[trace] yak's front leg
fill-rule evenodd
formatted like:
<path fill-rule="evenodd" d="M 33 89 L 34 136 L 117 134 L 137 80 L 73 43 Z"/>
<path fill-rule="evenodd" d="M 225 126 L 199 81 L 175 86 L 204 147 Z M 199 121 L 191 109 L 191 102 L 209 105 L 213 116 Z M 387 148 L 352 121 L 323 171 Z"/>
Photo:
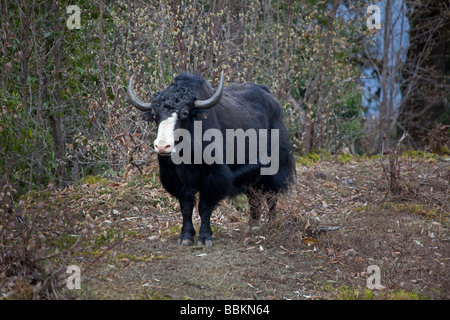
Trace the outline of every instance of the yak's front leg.
<path fill-rule="evenodd" d="M 210 222 L 211 215 L 216 205 L 216 203 L 209 200 L 200 198 L 199 207 L 199 212 L 201 220 L 201 223 L 197 245 L 198 246 L 206 245 L 206 247 L 210 247 L 213 245 L 212 232 Z"/>
<path fill-rule="evenodd" d="M 192 245 L 194 241 L 195 230 L 192 221 L 192 214 L 195 203 L 195 193 L 189 192 L 184 194 L 184 196 L 179 199 L 183 220 L 182 229 L 179 237 L 178 244 L 188 245 Z"/>

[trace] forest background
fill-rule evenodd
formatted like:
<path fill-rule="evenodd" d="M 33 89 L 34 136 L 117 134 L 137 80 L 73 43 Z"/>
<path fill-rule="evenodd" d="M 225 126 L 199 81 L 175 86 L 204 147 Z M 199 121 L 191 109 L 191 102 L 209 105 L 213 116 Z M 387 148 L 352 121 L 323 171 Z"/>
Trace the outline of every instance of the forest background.
<path fill-rule="evenodd" d="M 106 1 L 0 0 L 0 299 L 132 298 L 250 298 L 448 298 L 449 206 L 450 102 L 450 12 L 448 0 L 384 0 L 375 2 L 356 0 L 216 0 Z M 280 203 L 278 219 L 247 235 L 247 203 L 244 196 L 225 200 L 214 212 L 213 223 L 217 246 L 212 251 L 176 247 L 181 226 L 178 202 L 159 184 L 157 158 L 152 149 L 157 127 L 144 121 L 127 100 L 125 88 L 132 74 L 136 74 L 135 91 L 144 102 L 171 83 L 180 71 L 200 74 L 216 88 L 222 70 L 227 84 L 249 82 L 267 85 L 282 105 L 297 165 L 297 181 Z M 377 264 L 382 270 L 382 282 L 388 291 L 374 292 L 366 289 L 367 266 Z M 81 292 L 67 287 L 68 264 L 78 266 L 82 276 Z M 200 269 L 210 277 L 198 277 Z"/>
<path fill-rule="evenodd" d="M 344 151 L 359 155 L 380 153 L 384 135 L 393 142 L 407 131 L 411 147 L 438 153 L 448 153 L 450 108 L 449 103 L 450 23 L 448 2 L 436 0 L 385 0 L 377 3 L 381 9 L 381 29 L 368 28 L 372 18 L 366 1 L 342 0 L 272 1 L 268 0 L 162 1 L 17 1 L 1 0 L 0 69 L 0 189 L 9 184 L 21 193 L 48 186 L 67 186 L 87 176 L 118 173 L 127 162 L 138 167 L 152 161 L 152 143 L 156 130 L 154 125 L 145 123 L 127 101 L 124 89 L 131 74 L 137 73 L 137 91 L 142 100 L 149 100 L 151 93 L 164 89 L 180 71 L 200 74 L 216 87 L 221 70 L 225 71 L 226 83 L 254 82 L 268 85 L 283 106 L 294 149 L 297 155 L 316 153 L 338 154 Z"/>

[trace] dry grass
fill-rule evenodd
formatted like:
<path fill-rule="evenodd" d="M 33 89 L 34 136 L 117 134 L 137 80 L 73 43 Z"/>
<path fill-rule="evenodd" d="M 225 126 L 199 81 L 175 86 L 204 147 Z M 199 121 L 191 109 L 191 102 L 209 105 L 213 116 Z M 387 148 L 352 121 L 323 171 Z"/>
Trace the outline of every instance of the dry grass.
<path fill-rule="evenodd" d="M 411 298 L 449 299 L 450 295 L 448 283 L 450 246 L 448 189 L 448 164 L 432 157 L 412 159 L 411 163 L 416 185 L 416 199 L 387 195 L 388 188 L 379 159 L 354 159 L 321 161 L 297 168 L 297 182 L 286 195 L 280 196 L 277 218 L 269 223 L 263 211 L 261 227 L 249 230 L 245 195 L 223 201 L 213 214 L 212 221 L 215 240 L 214 248 L 176 246 L 181 220 L 178 203 L 164 191 L 155 177 L 156 165 L 149 166 L 140 174 L 135 168 L 116 179 L 90 178 L 88 182 L 61 191 L 46 190 L 39 194 L 31 194 L 11 204 L 26 217 L 32 231 L 24 232 L 9 220 L 8 230 L 22 242 L 14 242 L 10 234 L 2 233 L 2 243 L 27 244 L 33 248 L 25 265 L 18 264 L 24 257 L 17 252 L 2 256 L 1 293 L 6 299 L 58 299 L 62 298 L 95 299 L 270 299 Z M 72 263 L 81 267 L 82 274 L 82 290 L 68 290 L 65 286 L 65 268 Z M 385 290 L 366 292 L 367 269 L 368 265 L 378 265 L 382 273 L 381 282 Z M 198 227 L 199 221 L 196 213 L 194 224 Z"/>

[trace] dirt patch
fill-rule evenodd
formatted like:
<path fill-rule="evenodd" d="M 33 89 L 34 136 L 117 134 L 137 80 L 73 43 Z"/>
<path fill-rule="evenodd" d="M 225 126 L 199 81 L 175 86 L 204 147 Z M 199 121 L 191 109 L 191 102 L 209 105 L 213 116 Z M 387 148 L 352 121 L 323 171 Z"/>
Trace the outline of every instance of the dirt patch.
<path fill-rule="evenodd" d="M 315 244 L 307 245 L 301 240 L 295 243 L 285 242 L 274 246 L 270 238 L 262 236 L 259 230 L 242 235 L 236 232 L 231 236 L 223 231 L 216 235 L 214 248 L 187 247 L 176 245 L 176 237 L 141 241 L 127 240 L 116 250 L 131 253 L 134 257 L 113 259 L 108 267 L 93 277 L 91 287 L 97 288 L 95 295 L 105 298 L 126 298 L 145 299 L 149 298 L 194 299 L 289 299 L 339 298 L 339 289 L 350 288 L 357 291 L 366 288 L 369 266 L 376 265 L 381 269 L 381 284 L 384 288 L 378 293 L 412 292 L 414 297 L 429 298 L 449 298 L 448 268 L 449 248 L 448 242 L 433 241 L 431 234 L 439 231 L 437 225 L 410 215 L 385 210 L 377 211 L 373 210 L 357 213 L 339 230 L 318 234 Z M 147 261 L 136 257 L 153 256 Z M 297 239 L 298 235 L 293 235 L 292 240 Z M 382 219 L 384 223 L 378 223 Z"/>
<path fill-rule="evenodd" d="M 61 290 L 68 298 L 93 299 L 450 299 L 449 271 L 450 247 L 448 188 L 448 165 L 435 159 L 415 159 L 410 173 L 415 177 L 417 186 L 414 198 L 407 194 L 394 197 L 390 195 L 377 159 L 353 160 L 343 163 L 339 161 L 321 161 L 313 165 L 297 167 L 297 182 L 288 194 L 282 196 L 279 202 L 277 218 L 269 223 L 263 211 L 261 227 L 248 229 L 247 204 L 244 196 L 226 200 L 215 210 L 212 220 L 215 243 L 211 249 L 176 245 L 181 223 L 178 205 L 153 179 L 142 180 L 143 176 L 137 173 L 129 175 L 127 185 L 108 196 L 108 189 L 121 188 L 105 181 L 100 185 L 83 188 L 89 195 L 73 197 L 75 190 L 67 195 L 78 203 L 82 198 L 84 204 L 75 208 L 78 213 L 82 207 L 95 217 L 94 222 L 103 225 L 102 242 L 97 239 L 98 249 L 73 255 L 68 263 L 82 266 L 82 290 Z M 380 272 L 379 289 L 369 289 L 374 274 L 370 266 L 375 266 Z M 116 206 L 103 206 L 114 197 Z M 114 245 L 108 244 L 108 238 L 115 239 Z M 149 173 L 156 172 L 157 168 L 151 168 Z M 67 208 L 67 202 L 58 208 Z M 199 219 L 194 224 L 199 227 Z"/>

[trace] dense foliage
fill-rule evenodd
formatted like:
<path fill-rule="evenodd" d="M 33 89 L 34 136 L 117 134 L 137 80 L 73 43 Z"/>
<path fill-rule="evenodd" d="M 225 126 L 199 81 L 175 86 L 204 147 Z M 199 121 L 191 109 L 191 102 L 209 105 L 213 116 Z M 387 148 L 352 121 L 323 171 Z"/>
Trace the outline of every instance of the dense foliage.
<path fill-rule="evenodd" d="M 0 187 L 10 181 L 24 191 L 51 184 L 64 186 L 88 174 L 99 174 L 120 168 L 127 162 L 137 166 L 144 164 L 151 155 L 151 141 L 156 129 L 140 121 L 140 116 L 128 104 L 123 90 L 131 74 L 136 73 L 140 87 L 135 88 L 142 99 L 149 99 L 151 93 L 163 89 L 181 70 L 200 74 L 216 86 L 221 69 L 225 71 L 227 83 L 251 81 L 268 85 L 284 107 L 295 151 L 302 153 L 325 151 L 335 153 L 348 146 L 354 153 L 363 134 L 364 114 L 361 99 L 360 83 L 362 59 L 370 46 L 373 32 L 367 29 L 367 3 L 363 1 L 265 1 L 261 0 L 209 1 L 79 1 L 75 4 L 62 1 L 4 1 L 1 10 L 2 24 L 0 66 L 1 71 L 0 170 Z M 69 5 L 76 5 L 80 10 L 79 29 L 72 24 L 77 17 Z"/>

